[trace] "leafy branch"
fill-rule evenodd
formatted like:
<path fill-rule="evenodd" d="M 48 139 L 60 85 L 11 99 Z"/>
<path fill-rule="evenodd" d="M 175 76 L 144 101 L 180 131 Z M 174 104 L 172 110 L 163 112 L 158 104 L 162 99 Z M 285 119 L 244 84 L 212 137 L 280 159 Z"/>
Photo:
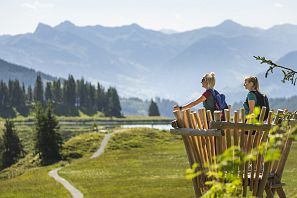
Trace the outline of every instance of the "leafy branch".
<path fill-rule="evenodd" d="M 254 56 L 255 59 L 261 61 L 261 65 L 262 64 L 264 63 L 269 65 L 269 69 L 266 71 L 265 78 L 266 76 L 266 79 L 270 72 L 271 74 L 273 73 L 273 69 L 278 68 L 280 68 L 281 69 L 284 76 L 283 77 L 282 82 L 285 83 L 287 81 L 289 81 L 295 86 L 297 82 L 297 71 L 293 70 L 293 69 L 282 66 L 275 63 L 270 60 L 268 60 L 264 57 L 256 56 Z"/>

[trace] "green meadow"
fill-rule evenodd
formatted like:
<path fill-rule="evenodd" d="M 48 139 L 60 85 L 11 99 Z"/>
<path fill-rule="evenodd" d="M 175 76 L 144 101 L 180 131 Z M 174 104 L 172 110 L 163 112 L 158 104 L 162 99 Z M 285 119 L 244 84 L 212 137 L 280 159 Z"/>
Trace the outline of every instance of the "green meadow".
<path fill-rule="evenodd" d="M 66 179 L 82 192 L 86 198 L 101 197 L 179 197 L 194 197 L 194 193 L 192 189 L 192 182 L 184 177 L 185 171 L 188 167 L 188 161 L 181 138 L 164 131 L 153 129 L 119 129 L 111 130 L 112 135 L 104 154 L 96 159 L 89 159 L 92 153 L 99 147 L 103 137 L 103 134 L 91 132 L 82 133 L 69 139 L 63 146 L 63 153 L 68 159 L 51 166 L 41 167 L 30 167 L 18 176 L 8 179 L 1 176 L 5 175 L 5 171 L 0 172 L 0 197 L 71 197 L 69 193 L 58 183 L 46 174 L 51 170 L 60 166 L 65 166 L 58 173 Z M 284 188 L 288 197 L 296 197 L 297 193 L 297 175 L 296 171 L 297 143 L 294 143 L 292 147 L 284 173 L 283 180 L 286 184 Z M 17 169 L 17 166 L 13 166 L 10 171 Z M 30 161 L 35 160 L 31 156 Z"/>

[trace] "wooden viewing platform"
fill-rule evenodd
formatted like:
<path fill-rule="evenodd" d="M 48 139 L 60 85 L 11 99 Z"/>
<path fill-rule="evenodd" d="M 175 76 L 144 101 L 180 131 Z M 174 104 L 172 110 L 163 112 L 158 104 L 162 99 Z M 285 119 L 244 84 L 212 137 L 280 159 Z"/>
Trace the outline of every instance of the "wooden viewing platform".
<path fill-rule="evenodd" d="M 206 174 L 210 167 L 219 163 L 218 158 L 221 154 L 229 148 L 238 148 L 246 154 L 250 153 L 252 149 L 256 149 L 258 145 L 262 144 L 267 145 L 270 136 L 269 131 L 275 126 L 281 124 L 284 119 L 288 120 L 288 126 L 292 128 L 296 125 L 297 114 L 292 114 L 289 119 L 285 118 L 283 110 L 279 110 L 274 118 L 273 111 L 269 112 L 267 121 L 263 122 L 266 109 L 267 108 L 263 107 L 260 114 L 259 121 L 262 124 L 247 124 L 243 109 L 234 112 L 234 117 L 231 122 L 230 109 L 224 109 L 226 121 L 221 121 L 221 111 L 215 111 L 214 115 L 209 111 L 204 108 L 196 112 L 192 112 L 188 109 L 183 111 L 177 110 L 173 112 L 176 118 L 172 123 L 173 129 L 169 130 L 173 134 L 182 136 L 189 162 L 191 167 L 195 164 L 199 164 L 196 170 L 202 173 L 192 179 L 195 195 L 196 197 L 200 197 L 209 190 L 210 186 L 205 183 L 214 179 L 207 176 Z M 238 167 L 238 171 L 231 173 L 236 175 L 242 179 L 242 191 L 241 195 L 246 198 L 247 192 L 249 189 L 254 197 L 262 197 L 265 190 L 267 197 L 273 197 L 276 191 L 279 197 L 286 197 L 283 187 L 284 184 L 281 180 L 285 165 L 293 140 L 292 136 L 288 135 L 286 132 L 279 129 L 275 132 L 282 138 L 280 144 L 276 146 L 281 152 L 279 160 L 265 160 L 266 149 L 262 154 L 258 153 L 254 161 L 248 161 Z M 229 170 L 224 170 L 225 175 Z M 215 167 L 213 171 L 218 171 Z"/>

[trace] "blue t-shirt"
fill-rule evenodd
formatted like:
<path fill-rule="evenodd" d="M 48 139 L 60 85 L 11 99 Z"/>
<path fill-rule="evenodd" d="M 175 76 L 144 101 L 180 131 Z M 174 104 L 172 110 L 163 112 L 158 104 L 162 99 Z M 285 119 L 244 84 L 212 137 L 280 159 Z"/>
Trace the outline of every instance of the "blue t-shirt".
<path fill-rule="evenodd" d="M 247 100 L 249 101 L 250 100 L 254 100 L 255 101 L 255 105 L 257 101 L 255 93 L 254 93 L 250 91 L 247 96 Z M 248 105 L 245 101 L 243 105 L 245 110 L 245 115 L 248 115 L 250 111 L 250 110 Z"/>

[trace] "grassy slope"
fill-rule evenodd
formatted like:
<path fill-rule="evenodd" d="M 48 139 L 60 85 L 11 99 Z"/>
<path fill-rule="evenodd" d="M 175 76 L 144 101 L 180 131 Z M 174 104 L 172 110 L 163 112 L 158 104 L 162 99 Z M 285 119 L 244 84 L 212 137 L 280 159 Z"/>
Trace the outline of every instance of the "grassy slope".
<path fill-rule="evenodd" d="M 62 185 L 58 183 L 52 178 L 47 175 L 49 171 L 66 163 L 62 162 L 51 166 L 41 167 L 36 167 L 32 168 L 32 162 L 33 158 L 29 156 L 18 163 L 0 173 L 0 188 L 0 198 L 9 197 L 17 197 L 21 198 L 25 197 L 36 197 L 40 198 L 45 197 L 66 198 L 71 196 L 65 188 Z M 93 133 L 89 133 L 76 136 L 67 141 L 63 146 L 62 154 L 71 160 L 71 156 L 75 158 L 81 156 L 87 158 L 99 147 L 101 142 L 103 138 L 103 134 Z M 17 172 L 22 172 L 23 174 L 19 176 L 15 177 L 11 179 L 2 179 L 9 175 L 20 174 Z"/>
<path fill-rule="evenodd" d="M 50 166 L 46 167 L 42 167 L 31 169 L 24 174 L 15 178 L 7 180 L 0 180 L 0 198 L 30 198 L 35 197 L 41 198 L 45 197 L 66 198 L 70 198 L 71 196 L 66 189 L 52 178 L 49 177 L 48 174 L 49 171 L 55 168 L 55 166 Z"/>
<path fill-rule="evenodd" d="M 98 159 L 92 160 L 87 163 L 82 160 L 62 170 L 60 174 L 75 184 L 85 195 L 85 197 L 193 197 L 192 182 L 184 179 L 183 175 L 185 170 L 188 166 L 183 144 L 181 140 L 174 139 L 164 133 L 161 134 L 156 131 L 141 129 L 140 131 L 135 131 L 128 130 L 113 137 L 109 145 L 106 153 Z M 297 143 L 294 143 L 292 147 L 283 177 L 283 181 L 287 184 L 284 188 L 289 197 L 297 197 L 297 180 L 296 165 L 294 161 L 297 157 Z"/>
<path fill-rule="evenodd" d="M 105 154 L 98 158 L 90 161 L 81 160 L 60 171 L 60 175 L 68 179 L 84 193 L 85 197 L 193 197 L 193 193 L 190 181 L 184 179 L 184 171 L 188 167 L 186 155 L 181 140 L 165 132 L 161 132 L 157 130 L 147 129 L 130 129 L 113 136 L 109 144 L 108 149 Z"/>
<path fill-rule="evenodd" d="M 60 171 L 60 175 L 66 178 L 84 193 L 85 197 L 193 197 L 192 182 L 183 178 L 184 172 L 188 165 L 182 141 L 174 136 L 164 132 L 160 133 L 158 130 L 146 129 L 126 129 L 121 133 L 115 134 L 109 143 L 106 153 L 97 159 L 91 160 L 84 158 L 75 161 Z M 35 168 L 16 178 L 7 180 L 0 180 L 0 197 L 69 197 L 68 192 L 51 178 L 47 176 L 48 171 L 56 166 L 48 166 L 50 167 Z M 288 197 L 297 197 L 297 180 L 296 165 L 295 161 L 297 157 L 297 143 L 294 143 L 289 156 L 284 173 L 283 180 L 286 184 L 284 188 Z M 67 153 L 76 152 L 83 152 L 85 156 L 91 155 L 90 150 L 84 152 L 82 148 L 89 146 L 84 143 L 85 138 L 77 137 L 70 140 L 66 143 L 67 149 L 63 150 Z M 75 147 L 80 148 L 78 151 Z"/>

